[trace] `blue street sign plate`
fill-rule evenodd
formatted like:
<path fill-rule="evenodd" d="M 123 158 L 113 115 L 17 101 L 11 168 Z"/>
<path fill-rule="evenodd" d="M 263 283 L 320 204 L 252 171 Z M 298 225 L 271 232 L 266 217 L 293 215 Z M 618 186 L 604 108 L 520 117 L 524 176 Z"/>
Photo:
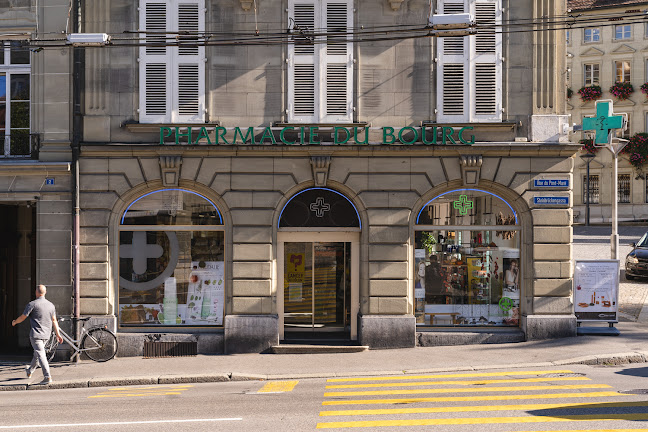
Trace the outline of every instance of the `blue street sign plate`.
<path fill-rule="evenodd" d="M 46 178 L 46 185 L 54 185 L 55 183 L 55 179 L 53 178 Z"/>
<path fill-rule="evenodd" d="M 543 188 L 547 187 L 552 188 L 569 188 L 569 179 L 534 179 L 534 187 L 539 188 Z"/>
<path fill-rule="evenodd" d="M 536 196 L 533 200 L 534 205 L 558 205 L 565 206 L 569 204 L 569 197 L 556 197 L 540 196 Z"/>

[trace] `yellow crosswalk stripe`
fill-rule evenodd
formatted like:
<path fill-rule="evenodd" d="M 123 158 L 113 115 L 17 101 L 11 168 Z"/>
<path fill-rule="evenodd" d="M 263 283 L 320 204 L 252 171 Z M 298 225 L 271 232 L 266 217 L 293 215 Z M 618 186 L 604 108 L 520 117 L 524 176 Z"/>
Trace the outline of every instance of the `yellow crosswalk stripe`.
<path fill-rule="evenodd" d="M 583 384 L 579 385 L 556 385 L 534 386 L 515 386 L 493 387 L 465 388 L 426 389 L 404 390 L 383 390 L 352 392 L 330 392 L 324 393 L 324 397 L 339 397 L 379 395 L 416 394 L 460 393 L 471 392 L 508 392 L 517 391 L 540 390 L 590 389 L 597 388 L 610 388 L 611 386 L 603 384 Z"/>
<path fill-rule="evenodd" d="M 495 400 L 499 401 L 508 400 L 546 399 L 559 398 L 577 398 L 618 397 L 629 396 L 631 395 L 614 392 L 589 392 L 583 393 L 580 392 L 576 393 L 533 394 L 511 395 L 466 396 L 442 397 L 420 398 L 384 399 L 341 400 L 337 401 L 325 401 L 321 404 L 325 406 L 344 405 L 358 405 L 381 404 L 398 404 L 428 402 L 457 402 Z"/>
<path fill-rule="evenodd" d="M 289 392 L 293 390 L 299 381 L 273 381 L 265 384 L 257 393 L 270 393 L 285 392 Z"/>
<path fill-rule="evenodd" d="M 396 387 L 417 386 L 444 385 L 481 385 L 507 383 L 541 382 L 554 381 L 589 381 L 591 378 L 583 377 L 556 377 L 554 378 L 526 378 L 512 379 L 490 380 L 478 380 L 464 381 L 460 380 L 444 381 L 409 382 L 387 383 L 361 384 L 350 384 L 325 386 L 326 389 L 364 388 Z"/>
<path fill-rule="evenodd" d="M 640 407 L 644 407 L 648 406 L 648 402 L 642 401 L 638 402 L 624 402 L 599 404 L 587 402 L 585 403 L 564 403 L 542 404 L 493 405 L 471 406 L 437 407 L 411 408 L 377 409 L 325 411 L 320 412 L 320 416 L 343 416 L 376 415 L 411 414 L 434 413 L 476 412 L 500 411 L 537 410 L 572 409 L 603 408 Z"/>
<path fill-rule="evenodd" d="M 375 381 L 402 380 L 427 379 L 454 378 L 484 377 L 507 376 L 530 375 L 558 374 L 561 373 L 574 373 L 570 370 L 550 370 L 548 371 L 520 371 L 469 373 L 441 374 L 437 375 L 415 375 L 393 376 L 369 377 L 341 378 L 335 378 L 327 379 L 327 382 Z"/>
<path fill-rule="evenodd" d="M 316 424 L 318 429 L 327 428 L 373 427 L 400 426 L 426 426 L 449 425 L 467 425 L 490 424 L 500 423 L 500 424 L 523 423 L 538 423 L 594 421 L 606 421 L 617 420 L 640 421 L 648 420 L 648 413 L 639 413 L 635 414 L 602 414 L 580 415 L 550 416 L 489 417 L 477 418 L 459 418 L 437 419 L 418 419 L 396 420 L 368 421 L 329 422 Z"/>
<path fill-rule="evenodd" d="M 128 397 L 155 396 L 156 395 L 175 395 L 182 394 L 180 393 L 194 386 L 192 385 L 183 385 L 163 386 L 159 386 L 136 387 L 122 387 L 112 388 L 93 396 L 89 396 L 88 398 L 105 398 Z"/>

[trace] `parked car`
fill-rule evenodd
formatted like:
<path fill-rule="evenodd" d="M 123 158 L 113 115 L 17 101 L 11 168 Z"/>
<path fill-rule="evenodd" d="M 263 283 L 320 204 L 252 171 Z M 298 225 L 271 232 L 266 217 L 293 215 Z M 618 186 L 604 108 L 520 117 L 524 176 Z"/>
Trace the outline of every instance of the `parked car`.
<path fill-rule="evenodd" d="M 648 277 L 648 232 L 641 237 L 638 243 L 632 243 L 633 249 L 626 257 L 625 270 L 626 268 L 625 275 L 626 279 L 631 280 L 637 277 Z"/>

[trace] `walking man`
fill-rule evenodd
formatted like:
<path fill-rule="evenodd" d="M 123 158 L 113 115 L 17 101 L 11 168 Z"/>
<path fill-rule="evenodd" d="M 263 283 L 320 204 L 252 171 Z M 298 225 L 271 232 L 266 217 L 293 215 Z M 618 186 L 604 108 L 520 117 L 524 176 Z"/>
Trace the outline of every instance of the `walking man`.
<path fill-rule="evenodd" d="M 45 344 L 49 340 L 53 326 L 59 343 L 63 342 L 59 329 L 55 311 L 55 306 L 49 301 L 44 298 L 47 290 L 46 286 L 41 284 L 35 290 L 36 298 L 27 305 L 22 315 L 16 319 L 12 321 L 12 326 L 21 323 L 29 316 L 31 326 L 30 337 L 30 341 L 34 351 L 33 358 L 30 366 L 26 367 L 26 372 L 27 378 L 30 378 L 40 362 L 43 371 L 44 379 L 40 384 L 51 384 L 52 380 L 45 350 Z"/>

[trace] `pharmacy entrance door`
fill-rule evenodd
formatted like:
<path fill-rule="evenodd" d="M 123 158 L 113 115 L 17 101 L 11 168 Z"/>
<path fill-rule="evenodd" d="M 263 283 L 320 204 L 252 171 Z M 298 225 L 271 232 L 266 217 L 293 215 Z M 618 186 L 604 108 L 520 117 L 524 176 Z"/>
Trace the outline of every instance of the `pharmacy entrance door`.
<path fill-rule="evenodd" d="M 359 307 L 358 293 L 359 239 L 359 232 L 310 232 L 288 233 L 280 233 L 278 257 L 278 298 L 280 322 L 280 339 L 285 340 L 296 339 L 327 340 L 357 340 L 357 318 Z"/>

